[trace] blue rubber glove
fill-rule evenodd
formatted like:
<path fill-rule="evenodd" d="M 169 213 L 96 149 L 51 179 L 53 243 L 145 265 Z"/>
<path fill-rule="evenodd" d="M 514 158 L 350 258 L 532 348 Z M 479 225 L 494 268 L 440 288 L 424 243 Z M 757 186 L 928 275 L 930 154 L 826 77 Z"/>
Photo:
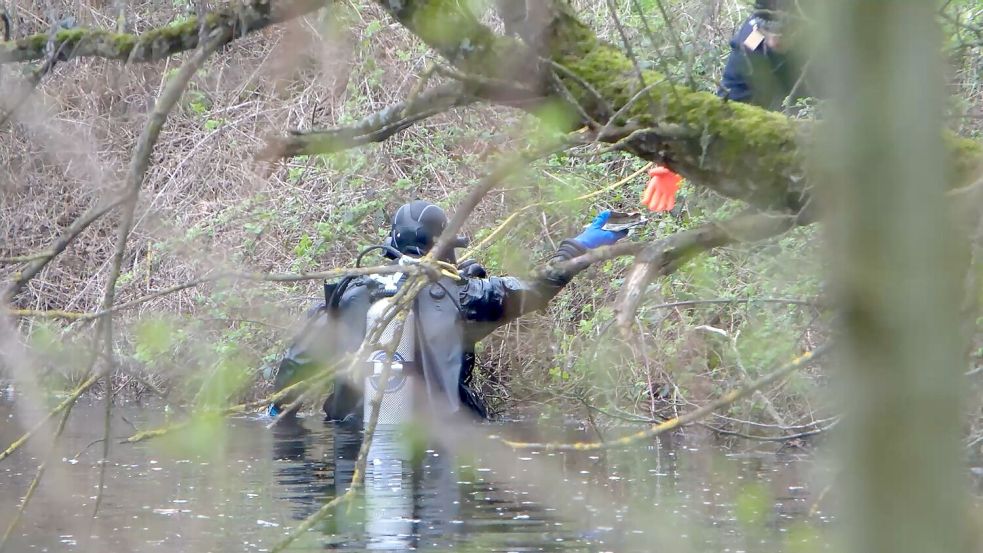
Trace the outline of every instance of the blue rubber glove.
<path fill-rule="evenodd" d="M 611 212 L 607 210 L 600 213 L 584 231 L 573 240 L 585 248 L 590 249 L 613 244 L 628 235 L 628 230 L 616 231 L 606 231 L 601 228 L 610 216 Z"/>

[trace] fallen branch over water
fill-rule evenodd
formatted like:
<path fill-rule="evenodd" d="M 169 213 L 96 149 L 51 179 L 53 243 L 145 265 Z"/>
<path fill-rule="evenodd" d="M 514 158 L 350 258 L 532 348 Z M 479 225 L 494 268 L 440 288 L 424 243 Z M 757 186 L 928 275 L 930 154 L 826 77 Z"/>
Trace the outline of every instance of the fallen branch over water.
<path fill-rule="evenodd" d="M 26 443 L 29 438 L 39 430 L 52 418 L 59 413 L 72 406 L 79 397 L 99 380 L 103 375 L 102 371 L 92 375 L 74 390 L 70 395 L 51 411 L 40 421 L 16 440 L 2 452 L 0 452 L 0 462 L 9 456 Z"/>
<path fill-rule="evenodd" d="M 793 434 L 789 434 L 776 436 L 766 436 L 750 434 L 725 429 L 713 426 L 703 423 L 698 424 L 719 435 L 731 436 L 753 441 L 772 442 L 786 442 L 811 437 L 825 432 L 834 428 L 840 421 L 839 417 L 830 424 L 813 429 Z"/>
<path fill-rule="evenodd" d="M 649 428 L 614 440 L 597 442 L 555 443 L 530 443 L 501 440 L 514 449 L 535 449 L 547 451 L 588 451 L 627 446 L 640 440 L 652 437 L 701 420 L 723 407 L 727 406 L 784 377 L 799 369 L 804 368 L 829 351 L 830 345 L 826 344 L 801 355 L 784 366 L 741 387 L 730 391 L 714 401 L 684 415 L 654 425 Z"/>

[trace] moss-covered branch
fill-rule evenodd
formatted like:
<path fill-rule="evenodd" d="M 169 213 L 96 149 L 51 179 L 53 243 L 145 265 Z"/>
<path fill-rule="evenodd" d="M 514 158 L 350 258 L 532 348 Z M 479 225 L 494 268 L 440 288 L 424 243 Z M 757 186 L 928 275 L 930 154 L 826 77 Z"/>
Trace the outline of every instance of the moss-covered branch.
<path fill-rule="evenodd" d="M 502 38 L 483 25 L 470 10 L 471 4 L 454 0 L 378 0 L 379 4 L 398 21 L 457 67 L 466 72 L 494 78 L 514 79 L 518 80 L 526 78 L 538 68 L 540 62 L 533 56 L 529 56 L 528 50 L 516 41 Z"/>
<path fill-rule="evenodd" d="M 643 71 L 645 91 L 629 57 L 617 47 L 599 40 L 593 31 L 577 19 L 569 5 L 562 0 L 553 0 L 535 52 L 511 38 L 495 35 L 458 2 L 451 0 L 378 0 L 401 23 L 462 70 L 494 75 L 513 74 L 517 59 L 528 66 L 541 54 L 565 69 L 554 74 L 590 117 L 603 123 L 612 109 L 619 114 L 613 125 L 628 125 L 633 128 L 674 129 L 674 133 L 639 132 L 624 141 L 625 148 L 642 158 L 666 164 L 693 182 L 729 197 L 745 200 L 759 207 L 800 209 L 807 194 L 804 148 L 812 131 L 807 124 L 749 105 L 724 101 L 716 95 L 677 85 L 656 71 Z M 979 143 L 949 136 L 954 182 L 964 182 L 979 166 L 983 151 Z M 572 118 L 583 124 L 581 115 L 572 112 Z"/>
<path fill-rule="evenodd" d="M 642 158 L 664 162 L 696 184 L 705 185 L 727 196 L 746 200 L 761 207 L 787 207 L 796 210 L 801 206 L 809 183 L 805 176 L 805 150 L 811 134 L 808 124 L 788 118 L 781 114 L 745 104 L 725 101 L 711 93 L 695 91 L 674 84 L 657 71 L 646 71 L 643 76 L 651 88 L 647 94 L 652 101 L 635 101 L 622 115 L 624 121 L 649 126 L 670 126 L 688 131 L 668 138 L 654 133 L 648 136 L 640 135 L 628 142 L 628 148 Z M 564 31 L 556 31 L 551 49 L 552 58 L 586 81 L 617 110 L 626 106 L 641 87 L 630 60 L 616 47 L 599 41 L 588 28 L 569 15 L 557 21 Z M 949 136 L 956 182 L 964 182 L 983 157 L 983 146 L 976 142 Z M 580 95 L 579 100 L 590 107 L 592 97 L 570 82 L 571 92 Z"/>
<path fill-rule="evenodd" d="M 197 48 L 202 26 L 196 16 L 139 34 L 115 33 L 104 30 L 84 28 L 65 29 L 56 33 L 53 42 L 54 49 L 61 52 L 61 59 L 65 60 L 80 57 L 96 57 L 136 62 L 146 62 L 160 60 L 176 53 Z M 217 31 L 227 31 L 227 43 L 248 33 L 313 11 L 325 5 L 328 0 L 242 0 L 205 15 L 204 30 L 207 35 L 212 35 Z M 0 64 L 44 59 L 50 36 L 46 33 L 39 33 L 14 41 L 0 42 Z"/>

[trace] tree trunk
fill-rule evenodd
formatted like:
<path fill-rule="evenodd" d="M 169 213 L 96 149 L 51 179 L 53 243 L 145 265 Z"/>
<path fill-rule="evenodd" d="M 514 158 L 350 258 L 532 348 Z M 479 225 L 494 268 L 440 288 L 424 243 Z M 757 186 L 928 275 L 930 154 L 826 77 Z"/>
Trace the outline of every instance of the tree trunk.
<path fill-rule="evenodd" d="M 961 260 L 965 259 L 964 241 L 952 230 L 952 209 L 945 197 L 947 177 L 951 177 L 944 144 L 938 140 L 943 126 L 943 82 L 940 33 L 936 23 L 934 3 L 917 0 L 830 0 L 824 27 L 833 108 L 822 134 L 821 158 L 831 171 L 828 207 L 835 284 L 843 311 L 840 342 L 848 408 L 843 460 L 849 549 L 861 553 L 966 552 L 966 476 L 959 439 L 961 428 L 961 373 L 965 370 L 959 315 Z"/>

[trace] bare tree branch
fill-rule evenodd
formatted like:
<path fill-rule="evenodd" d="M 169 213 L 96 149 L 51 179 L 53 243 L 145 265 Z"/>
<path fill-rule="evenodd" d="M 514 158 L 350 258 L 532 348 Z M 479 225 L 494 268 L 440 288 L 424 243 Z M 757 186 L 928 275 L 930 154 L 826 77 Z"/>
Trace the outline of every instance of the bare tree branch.
<path fill-rule="evenodd" d="M 123 310 L 132 308 L 169 295 L 207 283 L 231 280 L 262 282 L 297 282 L 311 280 L 319 280 L 373 274 L 389 274 L 397 272 L 407 272 L 408 268 L 391 265 L 383 266 L 338 269 L 309 273 L 240 273 L 224 272 L 202 277 L 166 288 L 128 302 L 114 305 L 110 308 L 88 313 L 56 310 L 9 309 L 6 314 L 19 317 L 34 317 L 52 319 L 64 319 L 74 321 L 88 321 L 98 319 Z"/>
<path fill-rule="evenodd" d="M 635 265 L 627 277 L 616 301 L 615 322 L 624 336 L 628 334 L 636 312 L 645 292 L 654 277 L 673 271 L 680 262 L 700 252 L 729 243 L 757 241 L 783 233 L 797 224 L 796 217 L 762 213 L 735 217 L 727 221 L 710 223 L 694 229 L 676 234 L 648 245 L 639 255 Z"/>
<path fill-rule="evenodd" d="M 257 157 L 263 160 L 271 160 L 295 156 L 332 153 L 371 143 L 381 142 L 406 129 L 418 122 L 456 107 L 470 105 L 480 99 L 500 105 L 526 108 L 540 104 L 548 97 L 544 94 L 514 82 L 491 78 L 481 75 L 464 73 L 444 66 L 436 65 L 426 71 L 419 86 L 423 87 L 432 72 L 453 79 L 453 82 L 443 84 L 424 91 L 414 89 L 404 101 L 388 106 L 352 125 L 323 130 L 293 131 L 287 137 L 271 139 Z"/>
<path fill-rule="evenodd" d="M 838 425 L 841 419 L 836 417 L 833 422 L 821 427 L 792 434 L 773 436 L 766 436 L 749 434 L 717 427 L 703 423 L 697 423 L 717 434 L 721 435 L 732 436 L 752 441 L 773 442 L 786 442 L 811 437 L 825 432 L 832 429 Z"/>
<path fill-rule="evenodd" d="M 303 131 L 291 131 L 290 136 L 270 140 L 265 148 L 257 155 L 261 159 L 270 160 L 301 155 L 332 153 L 374 142 L 381 142 L 420 121 L 458 106 L 468 105 L 476 100 L 472 97 L 466 94 L 464 84 L 453 82 L 430 89 L 407 101 L 391 105 L 373 114 L 350 126 L 323 130 Z"/>
<path fill-rule="evenodd" d="M 55 241 L 46 251 L 31 255 L 6 259 L 2 261 L 15 263 L 30 260 L 29 265 L 15 274 L 13 280 L 0 294 L 0 304 L 11 303 L 13 299 L 31 279 L 35 277 L 50 261 L 60 254 L 90 225 L 127 199 L 125 193 L 120 192 L 115 196 L 105 200 L 90 208 L 70 225 Z"/>

